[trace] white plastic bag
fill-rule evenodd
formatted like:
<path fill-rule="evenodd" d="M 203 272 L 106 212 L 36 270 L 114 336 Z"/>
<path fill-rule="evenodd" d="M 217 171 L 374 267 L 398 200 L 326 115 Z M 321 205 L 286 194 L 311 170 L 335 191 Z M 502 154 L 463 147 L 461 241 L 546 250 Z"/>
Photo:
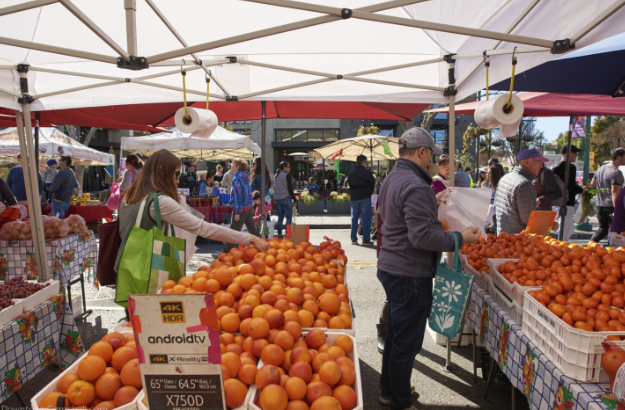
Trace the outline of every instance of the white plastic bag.
<path fill-rule="evenodd" d="M 449 230 L 462 232 L 471 226 L 476 226 L 486 238 L 485 227 L 489 210 L 492 193 L 492 189 L 461 188 L 455 187 L 451 187 L 446 190 L 446 194 L 442 196 L 440 205 L 438 211 L 439 220 L 446 219 L 449 225 Z"/>
<path fill-rule="evenodd" d="M 181 238 L 186 240 L 186 263 L 188 264 L 195 253 L 199 249 L 195 245 L 197 235 L 191 233 L 178 227 L 174 226 L 174 231 L 177 238 Z M 199 219 L 204 220 L 204 215 L 190 207 L 187 205 L 185 197 L 179 197 L 179 202 L 182 207 L 188 212 Z"/>

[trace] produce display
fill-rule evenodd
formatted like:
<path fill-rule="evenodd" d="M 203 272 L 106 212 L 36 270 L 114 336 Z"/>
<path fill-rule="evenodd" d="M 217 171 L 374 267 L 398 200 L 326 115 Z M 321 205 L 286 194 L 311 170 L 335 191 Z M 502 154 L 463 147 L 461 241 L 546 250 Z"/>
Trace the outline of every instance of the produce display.
<path fill-rule="evenodd" d="M 0 311 L 2 311 L 4 309 L 14 305 L 15 303 L 11 300 L 9 296 L 4 294 L 0 293 Z"/>
<path fill-rule="evenodd" d="M 30 223 L 28 220 L 23 221 L 17 220 L 13 222 L 8 222 L 3 225 L 0 229 L 0 239 L 4 240 L 13 241 L 17 241 L 28 240 L 32 239 L 32 235 Z"/>
<path fill-rule="evenodd" d="M 601 364 L 603 368 L 609 376 L 610 380 L 610 390 L 618 402 L 622 403 L 622 399 L 625 399 L 625 392 L 623 382 L 623 373 L 621 371 L 618 389 L 616 392 L 614 387 L 619 370 L 625 363 L 625 350 L 611 342 L 607 341 L 602 343 L 605 351 L 601 359 Z M 616 408 L 620 410 L 623 404 L 619 404 L 621 406 Z"/>
<path fill-rule="evenodd" d="M 26 219 L 28 218 L 28 207 L 22 204 L 17 204 L 12 206 L 6 207 L 0 214 L 0 223 L 3 223 L 16 221 Z"/>
<path fill-rule="evenodd" d="M 68 224 L 69 228 L 69 234 L 77 234 L 82 233 L 87 231 L 87 227 L 84 218 L 79 215 L 73 214 L 63 220 Z"/>
<path fill-rule="evenodd" d="M 24 299 L 51 285 L 49 283 L 43 283 L 43 284 L 32 282 L 26 282 L 23 277 L 16 277 L 7 281 L 0 285 L 0 306 L 11 299 Z M 13 304 L 11 304 L 4 306 L 5 308 Z"/>
<path fill-rule="evenodd" d="M 58 381 L 56 391 L 49 393 L 40 400 L 38 404 L 39 408 L 49 408 L 56 409 L 57 397 L 65 397 L 65 408 L 87 408 L 95 410 L 111 410 L 132 402 L 143 387 L 134 337 L 131 333 L 127 336 L 117 332 L 113 332 L 106 335 L 92 346 L 86 356 L 81 359 L 76 374 L 66 372 Z"/>
<path fill-rule="evenodd" d="M 67 236 L 70 231 L 70 228 L 66 220 L 62 220 L 56 217 L 43 216 L 43 221 L 44 235 L 46 239 L 57 239 L 62 238 Z"/>
<path fill-rule="evenodd" d="M 253 246 L 230 250 L 229 254 L 220 254 L 210 267 L 202 267 L 191 277 L 182 277 L 177 283 L 170 280 L 163 284 L 162 293 L 168 294 L 195 293 L 213 293 L 219 319 L 220 331 L 245 333 L 252 320 L 265 318 L 271 329 L 279 329 L 287 321 L 295 321 L 305 328 L 316 327 L 335 329 L 352 329 L 352 315 L 349 306 L 348 290 L 344 283 L 345 268 L 339 261 L 347 262 L 347 258 L 341 252 L 341 244 L 337 241 L 322 242 L 318 248 L 305 241 L 297 245 L 287 239 L 280 240 L 276 238 L 269 240 L 271 248 L 266 253 L 259 253 Z"/>

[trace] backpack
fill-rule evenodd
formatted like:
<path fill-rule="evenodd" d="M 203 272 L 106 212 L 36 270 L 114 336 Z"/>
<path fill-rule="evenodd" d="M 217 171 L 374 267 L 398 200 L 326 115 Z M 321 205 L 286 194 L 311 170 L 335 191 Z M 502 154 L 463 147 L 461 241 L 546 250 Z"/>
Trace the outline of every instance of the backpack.
<path fill-rule="evenodd" d="M 554 173 L 555 178 L 559 187 L 563 193 L 565 189 L 564 183 L 560 178 L 559 176 Z M 562 196 L 561 196 L 555 200 L 551 201 L 552 206 L 561 206 L 562 202 Z M 540 180 L 541 184 L 545 185 L 544 180 L 544 172 L 540 172 Z M 549 169 L 552 173 L 554 168 L 558 166 L 561 163 L 556 163 L 554 167 L 552 168 L 546 168 Z M 568 203 L 569 194 L 568 190 L 566 193 L 566 200 Z"/>

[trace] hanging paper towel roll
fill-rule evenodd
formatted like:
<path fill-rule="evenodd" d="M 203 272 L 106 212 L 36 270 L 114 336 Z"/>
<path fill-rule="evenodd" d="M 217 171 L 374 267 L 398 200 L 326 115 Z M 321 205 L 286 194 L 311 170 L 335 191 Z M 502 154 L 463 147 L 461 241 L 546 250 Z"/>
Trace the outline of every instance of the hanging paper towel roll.
<path fill-rule="evenodd" d="M 481 104 L 475 111 L 474 117 L 477 124 L 482 128 L 488 129 L 498 127 L 509 124 L 514 124 L 520 121 L 523 115 L 524 105 L 521 99 L 516 95 L 512 96 L 510 112 L 505 112 L 504 107 L 508 104 L 509 95 L 505 94 L 500 96 L 497 98 Z"/>
<path fill-rule="evenodd" d="M 190 120 L 185 118 L 184 108 L 180 108 L 175 115 L 175 126 L 182 132 L 191 134 L 191 137 L 208 138 L 210 137 L 217 127 L 218 121 L 216 114 L 210 110 L 200 109 L 188 107 L 187 110 Z"/>

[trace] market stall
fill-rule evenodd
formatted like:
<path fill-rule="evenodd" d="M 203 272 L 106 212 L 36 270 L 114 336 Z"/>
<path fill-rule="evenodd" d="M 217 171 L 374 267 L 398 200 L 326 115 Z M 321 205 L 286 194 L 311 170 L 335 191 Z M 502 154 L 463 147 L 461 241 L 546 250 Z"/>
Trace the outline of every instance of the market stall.
<path fill-rule="evenodd" d="M 80 215 L 86 222 L 99 221 L 104 218 L 109 222 L 113 221 L 113 217 L 110 209 L 105 205 L 96 204 L 92 205 L 70 205 L 65 213 L 65 217 L 72 215 Z M 51 215 L 51 206 L 47 205 L 42 207 L 42 211 L 43 215 Z"/>

